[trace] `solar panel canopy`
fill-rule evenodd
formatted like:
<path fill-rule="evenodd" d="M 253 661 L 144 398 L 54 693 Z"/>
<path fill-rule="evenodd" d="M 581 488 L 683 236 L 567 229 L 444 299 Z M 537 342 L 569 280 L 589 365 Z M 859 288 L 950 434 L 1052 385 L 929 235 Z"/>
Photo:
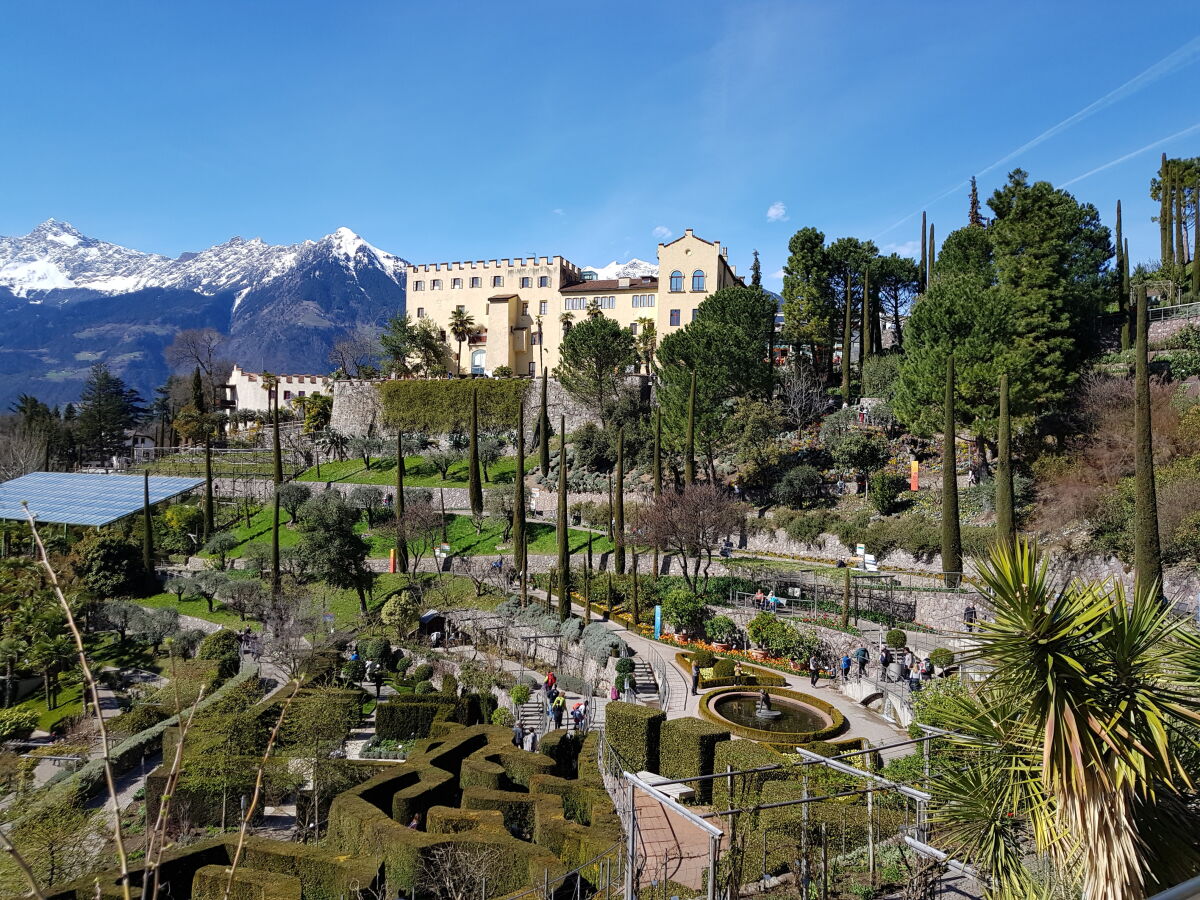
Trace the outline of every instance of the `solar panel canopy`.
<path fill-rule="evenodd" d="M 102 526 L 143 510 L 143 475 L 132 475 L 36 472 L 0 484 L 0 519 L 27 519 L 23 500 L 39 523 Z M 152 504 L 181 495 L 203 484 L 203 479 L 171 476 L 150 476 L 149 481 L 149 497 Z"/>

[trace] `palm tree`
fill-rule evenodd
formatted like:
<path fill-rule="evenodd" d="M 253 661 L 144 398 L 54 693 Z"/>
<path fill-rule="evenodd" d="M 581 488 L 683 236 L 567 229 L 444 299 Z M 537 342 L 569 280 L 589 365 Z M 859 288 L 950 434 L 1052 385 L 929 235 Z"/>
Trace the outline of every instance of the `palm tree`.
<path fill-rule="evenodd" d="M 967 657 L 988 673 L 976 695 L 958 703 L 948 716 L 965 761 L 933 781 L 935 834 L 940 844 L 979 864 L 992 878 L 991 897 L 1033 897 L 1035 880 L 1025 866 L 1030 842 L 1066 879 L 1077 880 L 1089 900 L 1136 900 L 1193 875 L 1200 863 L 1194 839 L 1198 822 L 1186 804 L 1199 774 L 1194 743 L 1200 719 L 1200 634 L 1158 602 L 1158 585 L 1142 586 L 1131 599 L 1117 582 L 1053 584 L 1039 550 L 1020 539 L 1011 545 L 996 545 L 979 573 L 993 621 L 981 622 Z"/>
<path fill-rule="evenodd" d="M 462 374 L 461 353 L 461 344 L 468 339 L 475 329 L 475 322 L 472 316 L 466 313 L 465 309 L 458 307 L 451 313 L 449 321 L 449 331 L 457 342 L 457 366 L 459 374 Z"/>
<path fill-rule="evenodd" d="M 575 317 L 573 313 L 569 312 L 565 312 L 560 315 L 560 322 L 562 326 L 564 335 L 570 331 Z"/>

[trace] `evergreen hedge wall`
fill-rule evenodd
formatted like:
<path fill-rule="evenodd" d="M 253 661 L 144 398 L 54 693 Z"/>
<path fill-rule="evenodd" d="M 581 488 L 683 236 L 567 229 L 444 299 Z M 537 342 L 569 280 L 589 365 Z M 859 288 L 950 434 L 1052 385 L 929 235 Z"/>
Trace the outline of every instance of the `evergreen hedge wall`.
<path fill-rule="evenodd" d="M 714 770 L 715 751 L 718 743 L 730 741 L 731 736 L 728 730 L 693 717 L 686 717 L 666 721 L 661 727 L 660 750 L 660 774 L 670 778 L 685 778 L 712 774 Z M 711 781 L 693 783 L 699 800 L 706 802 L 711 799 Z"/>
<path fill-rule="evenodd" d="M 606 730 L 609 745 L 615 750 L 623 765 L 633 772 L 645 770 L 658 773 L 660 754 L 660 732 L 666 717 L 664 712 L 648 707 L 614 700 L 605 706 Z"/>

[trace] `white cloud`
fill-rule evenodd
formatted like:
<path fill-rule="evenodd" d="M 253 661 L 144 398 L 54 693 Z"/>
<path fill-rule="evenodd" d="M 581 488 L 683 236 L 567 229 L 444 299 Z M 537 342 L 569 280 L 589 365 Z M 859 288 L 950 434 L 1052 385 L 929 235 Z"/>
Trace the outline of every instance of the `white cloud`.
<path fill-rule="evenodd" d="M 665 226 L 659 225 L 654 228 L 652 232 L 654 237 L 660 240 L 664 240 L 672 236 L 673 232 Z"/>
<path fill-rule="evenodd" d="M 788 218 L 786 205 L 781 201 L 776 201 L 769 206 L 766 213 L 767 221 L 772 222 L 787 221 Z"/>
<path fill-rule="evenodd" d="M 565 216 L 565 211 L 561 208 L 556 208 L 551 211 L 556 215 L 559 216 Z"/>
<path fill-rule="evenodd" d="M 766 276 L 769 281 L 782 283 L 785 273 L 782 267 L 774 272 L 773 272 Z"/>
<path fill-rule="evenodd" d="M 911 240 L 903 243 L 888 243 L 883 246 L 882 251 L 885 254 L 895 253 L 903 257 L 910 257 L 914 258 L 918 256 L 920 252 L 920 240 Z"/>

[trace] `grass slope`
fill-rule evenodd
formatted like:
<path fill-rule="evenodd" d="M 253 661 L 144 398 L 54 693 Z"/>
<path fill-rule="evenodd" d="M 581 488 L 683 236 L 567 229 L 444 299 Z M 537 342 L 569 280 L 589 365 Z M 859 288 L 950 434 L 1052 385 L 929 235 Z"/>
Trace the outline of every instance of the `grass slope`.
<path fill-rule="evenodd" d="M 373 459 L 369 470 L 360 459 L 321 463 L 319 477 L 315 466 L 306 470 L 296 480 L 325 482 L 336 481 L 394 486 L 396 478 L 396 468 L 392 457 Z M 405 456 L 405 487 L 468 487 L 468 462 L 465 458 L 448 468 L 447 480 L 442 480 L 440 474 L 420 456 Z M 516 457 L 506 456 L 487 468 L 490 481 L 484 481 L 484 488 L 514 484 Z M 533 457 L 527 457 L 526 472 L 532 471 L 531 466 L 537 462 Z"/>

